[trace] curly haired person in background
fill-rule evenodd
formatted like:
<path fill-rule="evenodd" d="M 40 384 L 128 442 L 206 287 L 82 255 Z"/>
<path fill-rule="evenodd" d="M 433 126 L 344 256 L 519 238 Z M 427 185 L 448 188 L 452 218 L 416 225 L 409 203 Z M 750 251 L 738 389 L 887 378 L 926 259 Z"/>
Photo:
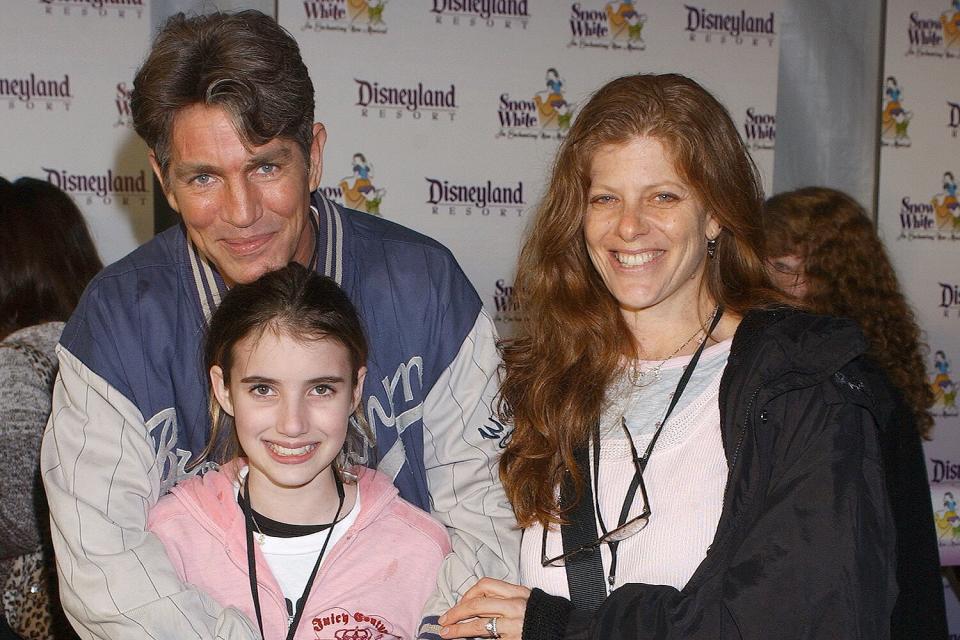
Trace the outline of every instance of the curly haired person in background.
<path fill-rule="evenodd" d="M 0 639 L 24 637 L 30 640 L 74 637 L 60 609 L 59 601 L 54 592 L 53 554 L 49 546 L 46 504 L 38 477 L 38 459 L 42 434 L 50 411 L 52 385 L 58 367 L 54 350 L 66 320 L 70 316 L 86 285 L 102 266 L 80 211 L 66 194 L 44 181 L 24 177 L 12 184 L 0 177 L 0 367 L 0 586 L 4 605 L 0 611 Z"/>
<path fill-rule="evenodd" d="M 869 355 L 882 368 L 898 392 L 890 433 L 885 433 L 883 442 L 887 487 L 896 524 L 899 596 L 891 619 L 891 638 L 947 638 L 942 582 L 939 572 L 938 550 L 921 438 L 928 438 L 934 422 L 928 411 L 934 399 L 926 378 L 919 327 L 899 285 L 892 263 L 865 210 L 848 194 L 824 187 L 808 187 L 769 198 L 765 205 L 766 247 L 768 271 L 779 288 L 813 313 L 850 318 L 858 323 L 869 342 Z"/>

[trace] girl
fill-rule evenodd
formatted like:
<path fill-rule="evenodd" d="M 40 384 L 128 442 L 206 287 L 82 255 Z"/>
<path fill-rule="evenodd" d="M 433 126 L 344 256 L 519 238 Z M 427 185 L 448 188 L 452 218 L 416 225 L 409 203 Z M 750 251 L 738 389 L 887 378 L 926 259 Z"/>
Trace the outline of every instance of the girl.
<path fill-rule="evenodd" d="M 364 451 L 365 422 L 359 409 L 367 349 L 360 322 L 350 301 L 334 282 L 293 263 L 250 284 L 233 287 L 211 319 L 204 360 L 210 374 L 212 434 L 202 459 L 229 460 L 220 469 L 179 483 L 150 513 L 147 527 L 159 536 L 181 577 L 225 605 L 237 607 L 259 626 L 263 638 L 413 638 L 425 600 L 434 588 L 440 563 L 451 547 L 443 526 L 401 499 L 388 478 L 365 468 L 348 466 Z"/>

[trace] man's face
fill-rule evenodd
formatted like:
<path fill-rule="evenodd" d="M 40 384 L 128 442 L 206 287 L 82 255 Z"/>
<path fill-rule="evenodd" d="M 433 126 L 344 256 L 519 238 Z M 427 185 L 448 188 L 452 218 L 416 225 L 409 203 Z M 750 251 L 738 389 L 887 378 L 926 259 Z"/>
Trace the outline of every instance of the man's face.
<path fill-rule="evenodd" d="M 226 112 L 220 107 L 197 104 L 182 109 L 174 118 L 167 179 L 162 176 L 152 153 L 150 162 L 162 183 L 170 206 L 181 215 L 191 241 L 217 268 L 228 285 L 251 282 L 264 273 L 281 267 L 293 260 L 306 265 L 312 255 L 314 240 L 307 218 L 309 214 L 309 193 L 320 185 L 321 155 L 325 134 L 322 125 L 315 125 L 309 168 L 300 148 L 292 139 L 276 138 L 261 146 L 246 148 L 239 138 Z"/>

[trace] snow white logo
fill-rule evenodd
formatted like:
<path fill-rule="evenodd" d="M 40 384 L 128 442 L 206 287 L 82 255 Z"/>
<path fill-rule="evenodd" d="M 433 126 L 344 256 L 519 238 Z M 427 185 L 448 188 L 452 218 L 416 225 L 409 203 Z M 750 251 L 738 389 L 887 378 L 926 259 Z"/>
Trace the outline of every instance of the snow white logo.
<path fill-rule="evenodd" d="M 362 153 L 355 153 L 352 160 L 352 174 L 340 179 L 339 186 L 344 204 L 349 208 L 367 212 L 376 215 L 380 215 L 380 205 L 386 192 L 384 188 L 377 188 L 373 183 L 373 166 Z"/>
<path fill-rule="evenodd" d="M 951 365 L 944 351 L 938 350 L 935 354 L 933 366 L 934 370 L 931 385 L 934 396 L 934 410 L 941 412 L 933 414 L 945 417 L 952 417 L 960 415 L 956 402 L 956 395 L 957 391 L 956 384 L 951 377 Z"/>
<path fill-rule="evenodd" d="M 908 147 L 911 143 L 907 130 L 913 115 L 911 111 L 906 111 L 903 107 L 903 92 L 894 76 L 888 76 L 886 80 L 883 99 L 884 103 L 881 118 L 881 142 L 882 146 Z"/>
<path fill-rule="evenodd" d="M 301 29 L 305 31 L 335 31 L 355 33 L 360 32 L 383 34 L 388 31 L 383 18 L 383 13 L 387 0 L 304 0 L 303 7 L 305 14 L 305 22 Z"/>
<path fill-rule="evenodd" d="M 938 17 L 931 14 L 922 15 L 919 11 L 914 11 L 910 14 L 907 29 L 909 45 L 906 55 L 921 57 L 925 56 L 943 58 L 960 58 L 960 0 L 952 0 L 949 7 L 941 12 Z"/>
<path fill-rule="evenodd" d="M 604 3 L 603 8 L 586 8 L 579 2 L 572 4 L 570 18 L 571 40 L 567 47 L 613 49 L 617 50 L 622 49 L 634 51 L 643 51 L 646 47 L 642 35 L 644 27 L 647 22 L 647 15 L 636 10 L 633 0 L 624 0 Z"/>
<path fill-rule="evenodd" d="M 515 98 L 508 93 L 501 93 L 499 102 L 498 113 L 500 129 L 495 137 L 543 139 L 555 138 L 560 139 L 565 138 L 570 126 L 574 107 L 566 98 L 564 90 L 564 82 L 556 68 L 550 68 L 546 71 L 545 82 L 546 88 L 537 92 L 530 98 L 523 97 Z"/>

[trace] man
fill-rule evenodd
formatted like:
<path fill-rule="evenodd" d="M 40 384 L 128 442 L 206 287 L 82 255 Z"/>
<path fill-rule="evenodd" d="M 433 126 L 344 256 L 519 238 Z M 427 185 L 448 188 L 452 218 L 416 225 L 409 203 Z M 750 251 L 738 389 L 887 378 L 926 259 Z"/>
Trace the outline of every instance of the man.
<path fill-rule="evenodd" d="M 295 260 L 337 280 L 361 313 L 371 346 L 363 408 L 377 436 L 375 467 L 393 477 L 404 498 L 429 511 L 448 526 L 455 551 L 446 561 L 427 614 L 440 614 L 482 574 L 515 581 L 519 537 L 497 477 L 496 458 L 502 426 L 489 420 L 498 363 L 493 324 L 449 251 L 434 241 L 382 219 L 341 208 L 316 192 L 320 181 L 325 129 L 314 121 L 313 87 L 294 40 L 270 18 L 256 11 L 189 18 L 177 15 L 166 24 L 135 80 L 131 105 L 136 129 L 150 149 L 150 161 L 172 208 L 180 213 L 183 224 L 161 234 L 103 272 L 90 284 L 59 345 L 60 368 L 51 418 L 43 443 L 41 468 L 49 502 L 64 605 L 75 627 L 102 638 L 256 638 L 248 620 L 180 581 L 157 538 L 143 530 L 148 510 L 180 477 L 197 471 L 196 458 L 208 438 L 206 375 L 199 363 L 206 320 L 226 289 Z"/>

